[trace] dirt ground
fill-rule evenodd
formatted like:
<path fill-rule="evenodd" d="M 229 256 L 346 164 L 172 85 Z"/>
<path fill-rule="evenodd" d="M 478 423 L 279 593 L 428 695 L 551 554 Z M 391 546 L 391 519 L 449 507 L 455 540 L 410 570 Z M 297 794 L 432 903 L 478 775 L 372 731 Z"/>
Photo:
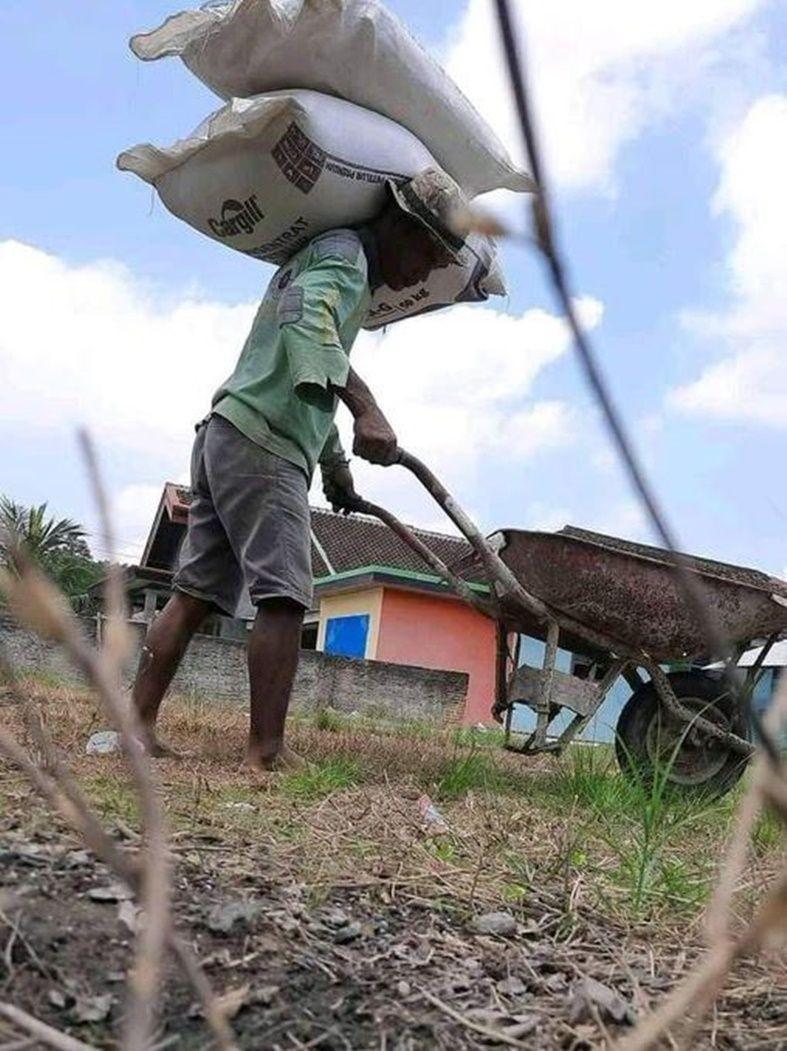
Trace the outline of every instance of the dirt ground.
<path fill-rule="evenodd" d="M 244 710 L 185 701 L 170 703 L 166 729 L 173 740 L 194 750 L 195 757 L 159 763 L 157 773 L 172 829 L 178 928 L 195 947 L 219 993 L 235 993 L 234 1031 L 242 1048 L 468 1048 L 499 1046 L 578 1049 L 609 1046 L 678 981 L 702 949 L 701 913 L 734 802 L 661 814 L 658 823 L 635 813 L 606 814 L 627 801 L 613 769 L 576 760 L 569 766 L 530 764 L 463 737 L 411 727 L 385 733 L 327 718 L 294 724 L 293 742 L 312 763 L 306 772 L 255 785 L 238 768 L 245 728 Z M 54 819 L 13 769 L 0 765 L 0 998 L 97 1047 L 113 1047 L 123 1009 L 123 989 L 136 917 L 123 889 Z M 787 966 L 774 957 L 745 963 L 691 1047 L 787 1049 Z M 90 697 L 31 685 L 44 706 L 48 724 L 117 840 L 132 850 L 138 843 L 134 802 L 119 758 L 85 756 L 83 743 L 98 724 Z M 194 998 L 173 967 L 167 977 L 158 1046 L 188 1049 L 210 1046 Z M 783 846 L 764 825 L 738 902 L 742 917 L 775 866 Z M 426 791 L 446 824 L 425 823 L 418 801 Z M 4 1023 L 0 1047 L 20 1036 Z M 13 725 L 17 713 L 5 705 L 0 716 Z M 652 850 L 638 857 L 646 829 Z"/>

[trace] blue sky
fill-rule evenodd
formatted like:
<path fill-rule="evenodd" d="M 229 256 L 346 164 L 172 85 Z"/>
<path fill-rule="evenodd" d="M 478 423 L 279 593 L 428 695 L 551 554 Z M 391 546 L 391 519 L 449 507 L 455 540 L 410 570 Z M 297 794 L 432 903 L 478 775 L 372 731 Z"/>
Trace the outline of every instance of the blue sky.
<path fill-rule="evenodd" d="M 782 297 L 787 241 L 787 70 L 784 65 L 787 19 L 783 5 L 755 0 L 666 0 L 653 12 L 620 1 L 520 0 L 517 7 L 529 41 L 540 120 L 574 279 L 615 394 L 687 549 L 787 574 L 787 496 L 781 491 L 787 419 L 786 309 Z M 164 479 L 186 477 L 191 422 L 204 412 L 214 385 L 230 369 L 269 269 L 202 238 L 169 215 L 144 184 L 113 169 L 116 153 L 137 141 L 169 144 L 220 103 L 175 60 L 142 65 L 126 49 L 129 34 L 160 22 L 173 8 L 159 0 L 71 0 L 70 4 L 8 0 L 0 9 L 0 83 L 7 101 L 0 180 L 0 278 L 8 296 L 0 339 L 0 489 L 25 502 L 48 500 L 55 511 L 93 522 L 73 434 L 76 423 L 87 422 L 99 439 L 116 503 L 121 549 L 134 555 Z M 511 295 L 487 308 L 464 308 L 392 327 L 385 337 L 361 341 L 357 359 L 406 443 L 435 466 L 484 526 L 557 527 L 567 521 L 646 539 L 649 533 L 612 458 L 558 323 L 543 314 L 555 311 L 537 263 L 520 248 L 503 248 Z M 389 4 L 435 52 L 512 148 L 517 148 L 486 0 L 390 0 Z M 363 489 L 401 514 L 438 527 L 439 515 L 400 473 L 359 466 Z M 525 225 L 521 205 L 496 201 L 512 224 Z"/>

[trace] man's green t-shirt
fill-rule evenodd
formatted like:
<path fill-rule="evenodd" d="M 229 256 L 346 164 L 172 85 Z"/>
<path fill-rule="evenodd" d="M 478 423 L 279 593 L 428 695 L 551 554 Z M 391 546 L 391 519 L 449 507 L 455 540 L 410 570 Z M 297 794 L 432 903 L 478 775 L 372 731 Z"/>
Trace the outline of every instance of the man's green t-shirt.
<path fill-rule="evenodd" d="M 211 410 L 225 418 L 252 441 L 302 468 L 310 479 L 318 461 L 327 465 L 344 457 L 333 420 L 338 401 L 331 388 L 344 388 L 349 374 L 349 353 L 370 306 L 370 296 L 367 259 L 359 235 L 351 230 L 334 230 L 317 237 L 274 275 L 259 309 L 234 372 L 215 394 Z"/>

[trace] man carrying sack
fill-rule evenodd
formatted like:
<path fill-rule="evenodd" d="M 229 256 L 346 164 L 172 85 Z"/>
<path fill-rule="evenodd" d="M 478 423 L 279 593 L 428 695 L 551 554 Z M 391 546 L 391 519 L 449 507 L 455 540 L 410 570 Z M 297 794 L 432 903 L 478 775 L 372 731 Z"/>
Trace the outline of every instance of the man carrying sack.
<path fill-rule="evenodd" d="M 320 463 L 324 493 L 335 510 L 352 511 L 358 499 L 334 421 L 338 401 L 344 401 L 354 418 L 353 453 L 375 464 L 391 465 L 397 456 L 397 437 L 365 384 L 350 366 L 349 353 L 367 314 L 374 288 L 384 284 L 400 292 L 456 259 L 469 230 L 469 205 L 456 183 L 443 171 L 431 168 L 403 183 L 388 182 L 389 200 L 381 215 L 363 228 L 332 230 L 315 238 L 278 271 L 271 280 L 233 374 L 214 396 L 211 413 L 198 427 L 192 455 L 192 493 L 187 532 L 173 584 L 174 593 L 147 633 L 132 695 L 148 752 L 155 756 L 176 754 L 157 739 L 156 722 L 161 702 L 191 639 L 209 613 L 235 614 L 244 584 L 257 611 L 248 646 L 251 712 L 247 763 L 255 770 L 268 770 L 298 761 L 284 742 L 285 721 L 298 660 L 303 617 L 312 602 L 311 551 L 308 492 L 314 468 Z"/>

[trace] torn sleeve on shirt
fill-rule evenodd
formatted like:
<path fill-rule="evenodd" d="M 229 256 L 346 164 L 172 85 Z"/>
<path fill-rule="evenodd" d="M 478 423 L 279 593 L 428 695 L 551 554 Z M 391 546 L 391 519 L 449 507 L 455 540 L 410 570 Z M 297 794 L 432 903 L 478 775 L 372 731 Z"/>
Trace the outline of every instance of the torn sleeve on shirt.
<path fill-rule="evenodd" d="M 282 291 L 277 308 L 277 320 L 283 337 L 295 392 L 299 397 L 330 412 L 335 405 L 335 396 L 332 388 L 344 388 L 349 374 L 349 358 L 340 338 L 341 327 L 357 308 L 366 291 L 366 269 L 340 255 L 320 258 L 314 265 L 301 272 L 291 286 Z"/>

